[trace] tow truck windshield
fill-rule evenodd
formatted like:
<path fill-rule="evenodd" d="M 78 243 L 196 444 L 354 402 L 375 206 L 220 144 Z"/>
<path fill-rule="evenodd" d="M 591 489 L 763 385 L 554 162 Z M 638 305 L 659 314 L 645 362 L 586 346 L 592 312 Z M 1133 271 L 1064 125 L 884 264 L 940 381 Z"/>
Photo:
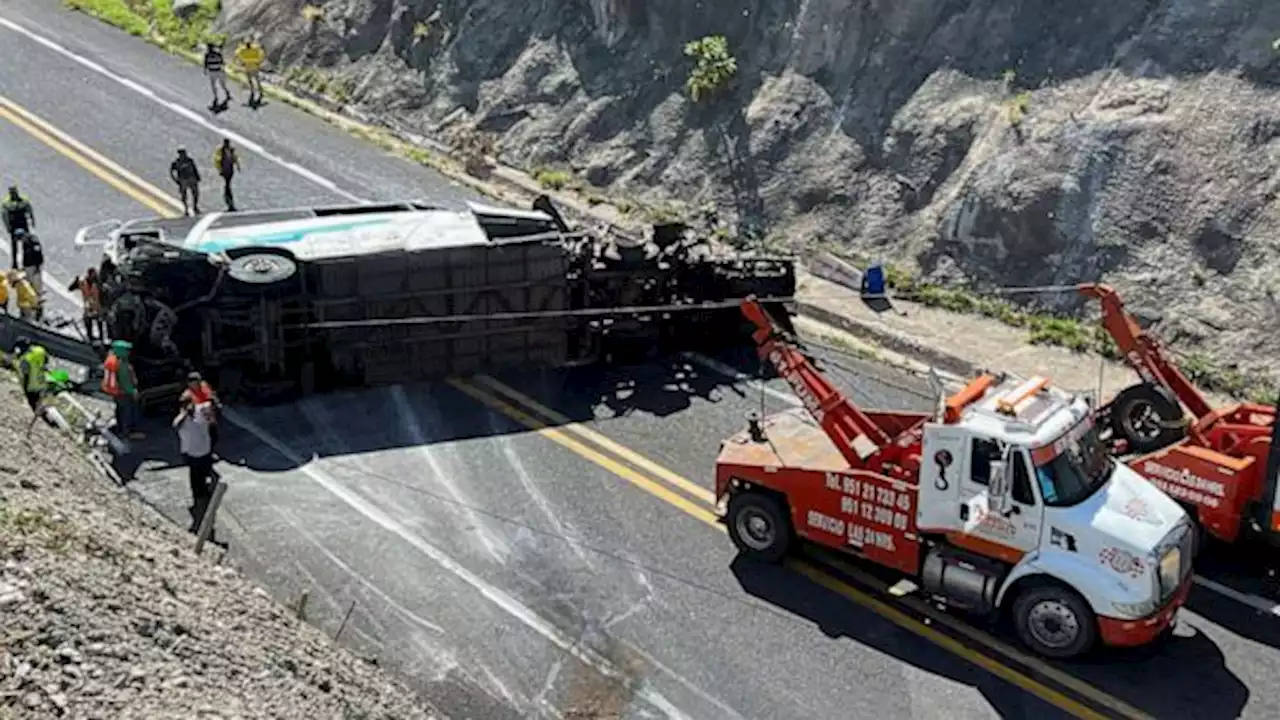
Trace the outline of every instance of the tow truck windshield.
<path fill-rule="evenodd" d="M 1095 425 L 1068 442 L 1062 450 L 1049 460 L 1036 466 L 1036 475 L 1042 497 L 1047 506 L 1060 507 L 1075 505 L 1087 499 L 1106 483 L 1111 474 L 1114 462 L 1106 451 L 1099 437 L 1098 429 Z"/>

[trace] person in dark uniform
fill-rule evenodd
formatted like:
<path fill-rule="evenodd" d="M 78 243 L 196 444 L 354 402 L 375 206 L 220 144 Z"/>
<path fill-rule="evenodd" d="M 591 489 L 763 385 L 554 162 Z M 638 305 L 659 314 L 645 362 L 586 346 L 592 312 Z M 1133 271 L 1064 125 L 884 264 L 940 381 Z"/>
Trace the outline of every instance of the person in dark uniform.
<path fill-rule="evenodd" d="M 0 211 L 6 231 L 10 237 L 10 242 L 12 269 L 18 269 L 18 240 L 15 234 L 18 230 L 32 232 L 36 225 L 32 206 L 29 200 L 20 192 L 18 186 L 9 186 L 8 191 L 0 205 Z"/>
<path fill-rule="evenodd" d="M 214 167 L 224 182 L 224 199 L 228 212 L 236 211 L 235 203 L 232 188 L 232 179 L 240 167 L 238 152 L 232 145 L 230 139 L 224 139 L 221 145 L 215 149 L 214 158 Z"/>
<path fill-rule="evenodd" d="M 184 209 L 184 215 L 200 214 L 199 203 L 199 186 L 201 179 L 197 165 L 184 148 L 178 148 L 177 157 L 170 166 L 170 177 L 178 186 Z"/>

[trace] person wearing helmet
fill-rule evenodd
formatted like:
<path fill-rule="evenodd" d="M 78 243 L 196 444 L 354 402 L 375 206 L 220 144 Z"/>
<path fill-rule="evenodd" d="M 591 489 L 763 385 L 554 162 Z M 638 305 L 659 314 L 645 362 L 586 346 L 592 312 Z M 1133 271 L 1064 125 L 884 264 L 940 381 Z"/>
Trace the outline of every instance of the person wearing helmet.
<path fill-rule="evenodd" d="M 29 200 L 21 193 L 16 185 L 11 185 L 0 204 L 0 212 L 6 231 L 10 237 L 11 260 L 13 269 L 18 269 L 18 242 L 15 236 L 16 231 L 21 230 L 30 232 L 35 228 L 36 223 L 32 206 Z"/>
<path fill-rule="evenodd" d="M 7 274 L 8 283 L 14 290 L 17 296 L 19 315 L 22 319 L 31 322 L 38 322 L 42 316 L 41 298 L 24 272 L 17 270 L 10 270 Z"/>

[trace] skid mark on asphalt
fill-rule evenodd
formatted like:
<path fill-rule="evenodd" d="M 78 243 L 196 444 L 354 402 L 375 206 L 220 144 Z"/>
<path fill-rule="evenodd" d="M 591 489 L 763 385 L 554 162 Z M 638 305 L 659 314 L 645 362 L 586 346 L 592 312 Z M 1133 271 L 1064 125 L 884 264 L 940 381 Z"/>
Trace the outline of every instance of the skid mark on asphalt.
<path fill-rule="evenodd" d="M 696 684 L 659 661 L 653 656 L 635 645 L 628 643 L 627 648 L 656 669 L 670 677 L 701 699 L 725 713 L 727 717 L 737 720 L 747 720 L 742 715 L 722 701 L 703 690 Z"/>
<path fill-rule="evenodd" d="M 391 396 L 400 420 L 400 426 L 406 430 L 414 446 L 411 451 L 426 463 L 435 482 L 446 490 L 464 515 L 488 554 L 504 566 L 512 552 L 503 539 L 491 531 L 484 519 L 472 510 L 472 502 L 464 494 L 453 480 L 452 474 L 438 456 L 440 449 L 431 444 L 402 386 L 396 385 L 390 388 Z M 437 418 L 432 415 L 426 419 L 434 430 L 438 425 Z M 457 466 L 455 462 L 449 462 L 449 466 Z"/>
<path fill-rule="evenodd" d="M 314 466 L 317 457 L 306 458 L 233 408 L 227 408 L 225 419 L 250 433 L 298 467 L 299 472 L 346 504 L 369 521 L 398 537 L 500 609 L 576 660 L 605 678 L 622 684 L 631 685 L 633 681 L 624 671 L 603 655 L 570 636 L 504 590 L 487 582 L 440 548 L 414 533 L 380 509 Z M 634 681 L 634 696 L 670 718 L 693 720 L 642 678 Z"/>
<path fill-rule="evenodd" d="M 294 514 L 267 502 L 266 504 L 274 510 L 302 537 L 315 547 L 324 557 L 377 598 L 410 621 L 436 634 L 445 634 L 443 628 L 402 605 L 333 553 L 317 538 L 299 523 Z M 341 603 L 333 599 L 334 606 L 340 609 Z M 314 581 L 315 588 L 322 587 L 318 581 Z"/>
<path fill-rule="evenodd" d="M 595 570 L 596 566 L 581 545 L 582 539 L 580 532 L 560 520 L 546 497 L 539 489 L 512 444 L 510 438 L 503 434 L 497 417 L 493 414 L 488 414 L 488 424 L 493 436 L 499 444 L 504 457 L 511 467 L 514 474 L 540 511 L 544 514 L 557 534 L 564 537 L 577 557 L 590 568 Z"/>

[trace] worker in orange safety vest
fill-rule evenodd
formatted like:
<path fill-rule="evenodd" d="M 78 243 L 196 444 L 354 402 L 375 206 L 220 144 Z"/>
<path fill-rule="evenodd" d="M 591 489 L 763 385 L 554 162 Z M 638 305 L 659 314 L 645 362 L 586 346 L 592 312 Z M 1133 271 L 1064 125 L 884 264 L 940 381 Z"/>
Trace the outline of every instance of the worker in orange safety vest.
<path fill-rule="evenodd" d="M 104 373 L 101 388 L 104 393 L 113 398 L 115 404 L 116 430 L 118 434 L 127 435 L 130 439 L 139 440 L 145 438 L 145 434 L 137 429 L 139 411 L 137 377 L 128 355 L 133 344 L 123 340 L 117 340 L 111 343 L 111 350 L 103 364 Z"/>
<path fill-rule="evenodd" d="M 102 287 L 98 277 L 96 268 L 89 267 L 83 277 L 77 275 L 67 287 L 68 291 L 79 291 L 83 299 L 83 321 L 87 340 L 92 344 L 106 341 L 105 326 L 102 319 L 101 306 Z"/>

